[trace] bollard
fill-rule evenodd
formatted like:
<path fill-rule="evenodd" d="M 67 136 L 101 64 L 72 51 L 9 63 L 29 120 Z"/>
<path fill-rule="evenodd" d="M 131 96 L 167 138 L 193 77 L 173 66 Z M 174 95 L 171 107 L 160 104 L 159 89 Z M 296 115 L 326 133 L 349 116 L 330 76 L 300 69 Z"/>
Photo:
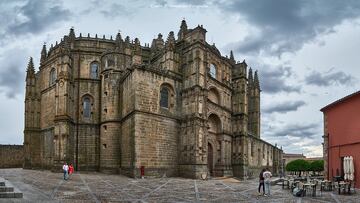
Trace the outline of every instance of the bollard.
<path fill-rule="evenodd" d="M 144 177 L 145 171 L 145 167 L 143 166 L 141 166 L 140 169 L 141 178 L 143 179 Z"/>

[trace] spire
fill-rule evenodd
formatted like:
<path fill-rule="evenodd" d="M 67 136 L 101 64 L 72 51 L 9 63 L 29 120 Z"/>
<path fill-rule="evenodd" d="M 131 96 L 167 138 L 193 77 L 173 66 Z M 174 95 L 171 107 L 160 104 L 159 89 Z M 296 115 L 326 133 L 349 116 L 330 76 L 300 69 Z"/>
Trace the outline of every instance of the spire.
<path fill-rule="evenodd" d="M 254 74 L 254 84 L 256 88 L 260 89 L 260 85 L 258 76 L 257 69 Z"/>
<path fill-rule="evenodd" d="M 175 41 L 174 32 L 172 31 L 170 32 L 169 33 L 166 41 L 166 45 L 165 43 L 167 49 L 172 50 L 174 49 Z"/>
<path fill-rule="evenodd" d="M 33 74 L 35 73 L 34 65 L 33 60 L 33 59 L 34 58 L 30 57 L 27 68 L 27 77 L 28 77 Z"/>
<path fill-rule="evenodd" d="M 230 60 L 234 62 L 235 62 L 234 55 L 233 56 L 233 51 L 231 49 L 230 54 Z"/>
<path fill-rule="evenodd" d="M 250 66 L 248 76 L 248 84 L 251 85 L 253 84 L 253 78 L 252 69 Z"/>
<path fill-rule="evenodd" d="M 178 40 L 182 40 L 187 32 L 188 28 L 187 30 L 187 25 L 185 19 L 183 19 L 181 23 L 180 29 L 178 33 Z"/>
<path fill-rule="evenodd" d="M 42 48 L 40 61 L 41 65 L 46 59 L 47 55 L 46 43 L 44 43 Z"/>

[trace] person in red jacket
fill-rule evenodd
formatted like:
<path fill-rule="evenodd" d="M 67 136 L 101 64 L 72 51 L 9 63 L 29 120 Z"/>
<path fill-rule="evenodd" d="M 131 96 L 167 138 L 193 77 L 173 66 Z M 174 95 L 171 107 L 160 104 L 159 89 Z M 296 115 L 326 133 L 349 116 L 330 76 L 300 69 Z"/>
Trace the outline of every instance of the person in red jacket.
<path fill-rule="evenodd" d="M 69 167 L 69 179 L 70 177 L 74 171 L 74 168 L 72 164 L 70 164 Z"/>

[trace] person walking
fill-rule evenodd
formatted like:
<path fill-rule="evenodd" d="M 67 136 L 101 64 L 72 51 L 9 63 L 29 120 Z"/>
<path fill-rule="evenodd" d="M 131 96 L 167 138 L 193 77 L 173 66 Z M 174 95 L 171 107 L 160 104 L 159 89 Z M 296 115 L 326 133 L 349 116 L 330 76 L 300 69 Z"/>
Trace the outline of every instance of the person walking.
<path fill-rule="evenodd" d="M 65 162 L 63 166 L 64 180 L 67 180 L 67 178 L 69 167 L 67 163 Z"/>
<path fill-rule="evenodd" d="M 266 169 L 263 173 L 265 188 L 265 192 L 264 196 L 266 196 L 270 195 L 270 189 L 271 179 L 272 175 L 268 168 L 266 168 Z"/>
<path fill-rule="evenodd" d="M 69 165 L 69 178 L 68 176 L 69 180 L 74 171 L 74 168 L 71 162 Z"/>
<path fill-rule="evenodd" d="M 263 173 L 265 172 L 265 168 L 264 170 L 263 168 L 259 175 L 259 181 L 258 192 L 260 196 L 261 194 L 261 192 L 260 191 L 262 186 L 263 191 L 263 195 L 265 194 L 264 179 Z"/>

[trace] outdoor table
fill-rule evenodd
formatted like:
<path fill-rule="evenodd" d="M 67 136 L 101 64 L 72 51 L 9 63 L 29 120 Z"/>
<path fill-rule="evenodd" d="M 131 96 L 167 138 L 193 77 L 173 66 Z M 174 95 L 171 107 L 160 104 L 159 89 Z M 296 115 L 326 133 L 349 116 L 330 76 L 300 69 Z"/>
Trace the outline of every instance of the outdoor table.
<path fill-rule="evenodd" d="M 316 184 L 312 183 L 305 183 L 303 186 L 303 190 L 305 191 L 305 195 L 306 197 L 306 193 L 309 188 L 312 192 L 312 196 L 315 197 L 316 195 Z"/>
<path fill-rule="evenodd" d="M 346 191 L 347 190 L 348 190 L 347 193 L 350 194 L 350 186 L 351 186 L 350 182 L 339 182 L 338 185 L 339 183 L 338 190 L 338 194 L 341 194 L 341 190 L 345 191 L 344 192 L 345 195 Z"/>
<path fill-rule="evenodd" d="M 323 180 L 325 181 L 321 181 L 320 184 L 320 191 L 332 191 L 332 182 L 327 180 Z"/>
<path fill-rule="evenodd" d="M 282 189 L 284 189 L 285 185 L 284 181 L 285 183 L 286 181 L 286 185 L 289 190 L 290 186 L 290 180 L 288 179 L 283 179 L 282 185 Z"/>

